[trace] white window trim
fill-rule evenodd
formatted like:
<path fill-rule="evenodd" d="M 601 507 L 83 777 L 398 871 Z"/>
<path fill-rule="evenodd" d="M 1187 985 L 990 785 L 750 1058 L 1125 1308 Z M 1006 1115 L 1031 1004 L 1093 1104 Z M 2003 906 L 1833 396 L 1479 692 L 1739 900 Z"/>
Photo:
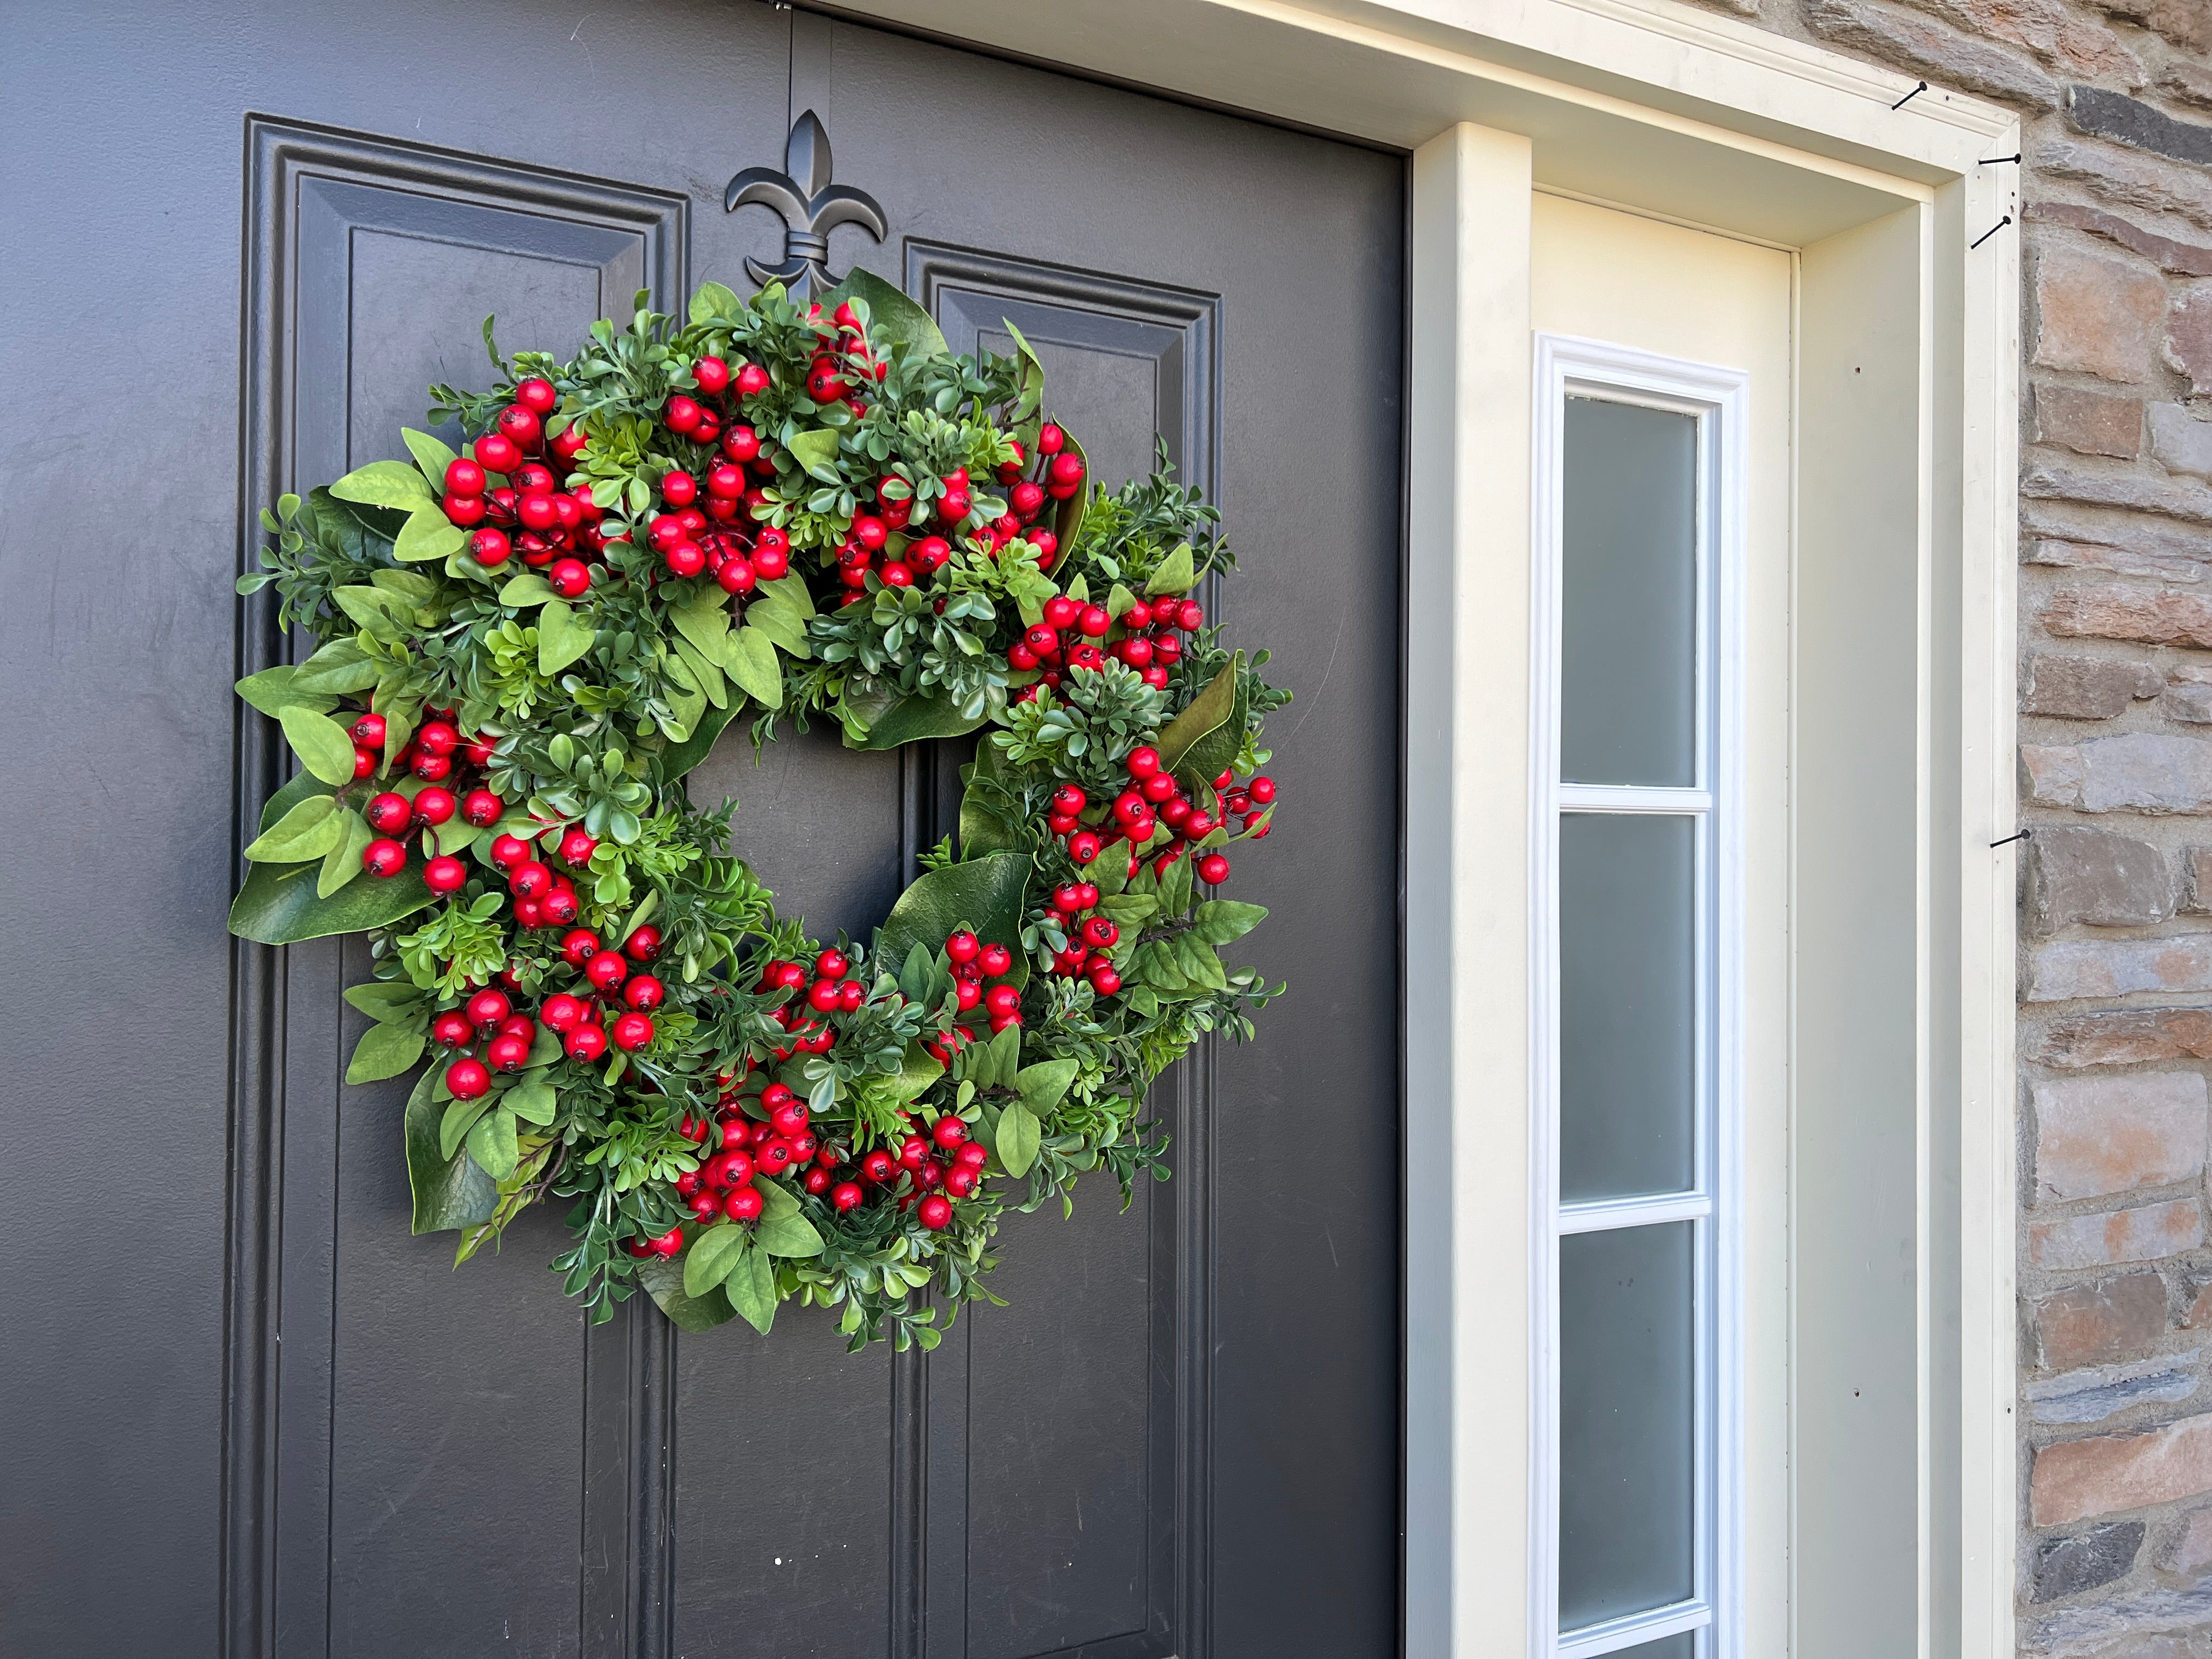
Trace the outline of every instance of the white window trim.
<path fill-rule="evenodd" d="M 1602 342 L 1539 333 L 1533 378 L 1530 749 L 1530 1355 L 1529 1632 L 1530 1659 L 1582 1659 L 1712 1623 L 1705 1659 L 1739 1659 L 1741 1641 L 1742 1143 L 1746 569 L 1749 481 L 1747 374 Z M 1698 1504 L 1695 1581 L 1701 1593 L 1689 1602 L 1617 1620 L 1562 1638 L 1558 1632 L 1559 1288 L 1555 1269 L 1558 1237 L 1595 1225 L 1650 1224 L 1679 1219 L 1696 1224 Z M 1559 1010 L 1558 829 L 1561 812 L 1577 809 L 1692 815 L 1697 819 L 1696 1154 L 1694 1189 L 1680 1195 L 1571 1205 L 1559 1203 Z M 1567 398 L 1583 394 L 1688 414 L 1698 419 L 1695 784 L 1681 789 L 1563 784 L 1560 781 L 1564 433 Z"/>

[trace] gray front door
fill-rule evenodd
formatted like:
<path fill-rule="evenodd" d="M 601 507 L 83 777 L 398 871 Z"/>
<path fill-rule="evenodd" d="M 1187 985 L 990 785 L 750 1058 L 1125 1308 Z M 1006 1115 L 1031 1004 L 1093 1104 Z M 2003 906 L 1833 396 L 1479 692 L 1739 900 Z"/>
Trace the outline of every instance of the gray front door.
<path fill-rule="evenodd" d="M 1398 1650 L 1400 468 L 1403 160 L 807 14 L 676 0 L 590 10 L 265 3 L 50 16 L 15 37 L 1 348 L 9 598 L 0 603 L 9 951 L 0 1206 L 18 1245 L 6 1281 L 10 1475 L 0 1484 L 0 1651 L 309 1656 L 952 1656 L 1383 1655 Z M 1155 436 L 1224 508 L 1243 572 L 1211 605 L 1298 696 L 1270 726 L 1285 800 L 1273 839 L 1239 858 L 1238 894 L 1274 907 L 1251 957 L 1291 987 L 1251 1046 L 1198 1054 L 1162 1086 L 1175 1176 L 1119 1215 L 1109 1185 L 1009 1227 L 999 1294 L 932 1354 L 853 1356 L 820 1315 L 681 1338 L 643 1301 L 589 1331 L 544 1267 L 562 1235 L 557 1213 L 528 1216 L 496 1256 L 451 1270 L 451 1237 L 410 1238 L 396 1085 L 342 1088 L 360 944 L 230 949 L 222 933 L 238 833 L 274 782 L 274 754 L 234 731 L 231 678 L 283 653 L 265 609 L 229 594 L 261 503 L 397 449 L 431 381 L 483 377 L 478 326 L 496 313 L 502 349 L 569 349 L 592 319 L 781 252 L 774 216 L 720 204 L 733 171 L 781 158 L 792 116 L 811 106 L 828 122 L 838 175 L 884 203 L 891 234 L 833 248 L 922 297 L 963 350 L 1020 327 L 1047 362 L 1049 401 L 1111 485 L 1146 465 Z M 943 831 L 957 750 L 855 757 L 820 730 L 753 757 L 733 730 L 696 787 L 738 795 L 738 848 L 817 930 L 869 928 Z"/>

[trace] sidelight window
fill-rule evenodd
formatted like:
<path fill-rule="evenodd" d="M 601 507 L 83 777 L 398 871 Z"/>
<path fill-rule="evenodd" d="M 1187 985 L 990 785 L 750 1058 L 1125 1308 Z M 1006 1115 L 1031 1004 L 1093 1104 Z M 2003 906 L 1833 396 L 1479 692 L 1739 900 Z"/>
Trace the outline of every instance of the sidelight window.
<path fill-rule="evenodd" d="M 1742 376 L 1589 343 L 1547 337 L 1540 343 L 1537 423 L 1534 972 L 1535 1449 L 1532 1653 L 1539 1659 L 1729 1659 L 1735 1654 L 1735 1262 L 1738 809 L 1734 798 L 1740 722 L 1733 710 L 1743 474 L 1739 458 Z"/>

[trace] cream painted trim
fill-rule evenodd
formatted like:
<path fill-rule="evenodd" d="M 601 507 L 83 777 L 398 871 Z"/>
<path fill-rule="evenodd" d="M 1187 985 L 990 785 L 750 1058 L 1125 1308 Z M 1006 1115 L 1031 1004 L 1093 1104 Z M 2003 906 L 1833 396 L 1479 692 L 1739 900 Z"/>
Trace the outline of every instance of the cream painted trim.
<path fill-rule="evenodd" d="M 1413 161 L 1408 590 L 1428 599 L 1408 608 L 1407 767 L 1407 865 L 1440 878 L 1406 906 L 1407 1023 L 1440 1039 L 1411 1045 L 1407 1057 L 1407 1652 L 1483 1654 L 1503 1619 L 1526 1623 L 1527 1332 L 1522 1321 L 1496 1317 L 1491 1286 L 1528 1282 L 1526 1208 L 1488 1202 L 1498 1170 L 1525 1169 L 1528 1153 L 1527 926 L 1528 675 L 1513 669 L 1529 661 L 1527 494 L 1531 146 L 1526 138 L 1462 125 L 1422 146 Z M 1498 478 L 1523 481 L 1501 495 Z"/>
<path fill-rule="evenodd" d="M 2019 309 L 2017 229 L 1966 246 L 2016 205 L 2008 170 L 1975 165 L 2020 145 L 2010 112 L 1939 86 L 1893 111 L 1911 78 L 1671 0 L 842 0 L 848 13 L 1236 109 L 1413 151 L 1413 591 L 1441 568 L 1461 577 L 1449 604 L 1410 608 L 1407 650 L 1449 690 L 1408 711 L 1409 1000 L 1411 1118 L 1504 1137 L 1478 1150 L 1466 1136 L 1415 1151 L 1408 1176 L 1409 1232 L 1443 1227 L 1460 1262 L 1502 1281 L 1525 1264 L 1525 1218 L 1472 1216 L 1425 1184 L 1480 1159 L 1520 1168 L 1526 1129 L 1496 1104 L 1525 1098 L 1527 1054 L 1496 1034 L 1525 1030 L 1525 986 L 1484 981 L 1482 963 L 1524 956 L 1523 857 L 1509 884 L 1474 859 L 1468 815 L 1526 785 L 1502 775 L 1477 734 L 1521 726 L 1526 709 L 1474 703 L 1474 665 L 1492 685 L 1526 684 L 1525 570 L 1498 557 L 1507 541 L 1525 548 L 1528 502 L 1516 490 L 1477 492 L 1475 481 L 1527 477 L 1526 192 L 1536 182 L 1719 229 L 1801 246 L 1917 203 L 1927 228 L 1923 271 L 1929 562 L 1950 607 L 1927 651 L 1922 778 L 1946 793 L 1922 821 L 1923 1006 L 1944 1011 L 1923 1062 L 1943 1064 L 1956 1121 L 1923 1112 L 1928 1138 L 1955 1133 L 1960 1171 L 1956 1299 L 1923 1281 L 1923 1331 L 1958 1318 L 1956 1360 L 1927 1370 L 1924 1419 L 1955 1427 L 1960 1467 L 1928 1472 L 1927 1518 L 1953 1517 L 1960 1601 L 1956 1650 L 1968 1659 L 2009 1659 L 2017 1513 L 2014 1289 L 2014 850 L 1988 848 L 2013 825 Z M 1473 1376 L 1526 1376 L 1514 1322 L 1486 1321 L 1469 1284 L 1445 1267 L 1449 1332 L 1408 1301 L 1407 1651 L 1414 1656 L 1493 1654 L 1473 1637 L 1500 1610 L 1525 1628 L 1524 1467 L 1505 1468 L 1454 1413 Z M 1448 915 L 1461 955 L 1439 989 L 1420 980 L 1454 952 L 1430 924 Z M 1441 740 L 1458 759 L 1447 788 L 1419 775 Z M 1460 1101 L 1457 1115 L 1422 1093 L 1441 1086 Z M 1498 340 L 1518 331 L 1510 374 Z M 1923 1650 L 1954 1639 L 1923 1628 Z"/>

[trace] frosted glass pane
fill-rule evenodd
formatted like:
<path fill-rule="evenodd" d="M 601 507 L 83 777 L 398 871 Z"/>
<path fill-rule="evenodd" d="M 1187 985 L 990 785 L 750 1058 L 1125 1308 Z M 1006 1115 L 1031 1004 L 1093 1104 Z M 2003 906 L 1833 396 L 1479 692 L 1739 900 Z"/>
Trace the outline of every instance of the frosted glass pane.
<path fill-rule="evenodd" d="M 1561 764 L 1565 781 L 1687 787 L 1694 784 L 1696 418 L 1691 416 L 1585 398 L 1570 398 L 1565 413 L 1563 497 L 1564 558 Z"/>
<path fill-rule="evenodd" d="M 1559 1607 L 1563 1631 L 1686 1600 L 1693 1590 L 1693 1224 L 1684 1222 L 1564 1236 L 1560 1249 L 1560 1458 Z"/>
<path fill-rule="evenodd" d="M 1560 819 L 1560 1185 L 1563 1201 L 1681 1191 L 1693 1185 L 1693 820 L 1681 816 L 1570 814 Z"/>

